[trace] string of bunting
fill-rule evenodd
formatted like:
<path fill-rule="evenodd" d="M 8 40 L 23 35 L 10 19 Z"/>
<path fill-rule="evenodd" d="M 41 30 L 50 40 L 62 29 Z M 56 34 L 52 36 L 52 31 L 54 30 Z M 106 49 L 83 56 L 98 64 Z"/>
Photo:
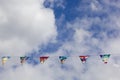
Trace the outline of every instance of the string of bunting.
<path fill-rule="evenodd" d="M 103 54 L 99 55 L 102 60 L 104 63 L 105 64 L 109 63 L 108 62 L 109 56 L 110 58 L 111 54 Z M 79 56 L 79 57 L 82 63 L 86 63 L 87 59 L 91 56 L 89 55 L 83 55 Z M 25 56 L 21 56 L 23 57 L 20 57 L 20 63 L 23 65 L 30 57 Z M 12 57 L 8 56 L 3 56 L 2 59 L 2 65 L 3 65 Z M 41 64 L 42 64 L 50 57 L 48 56 L 42 56 L 40 57 L 39 58 Z M 62 64 L 66 61 L 67 57 L 68 56 L 59 56 L 60 63 Z"/>

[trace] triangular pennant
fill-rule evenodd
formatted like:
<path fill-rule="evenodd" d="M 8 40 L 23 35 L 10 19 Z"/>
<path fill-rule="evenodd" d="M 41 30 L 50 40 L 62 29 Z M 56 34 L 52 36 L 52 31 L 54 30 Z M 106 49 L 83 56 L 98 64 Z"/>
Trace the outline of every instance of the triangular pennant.
<path fill-rule="evenodd" d="M 26 62 L 26 59 L 27 61 L 29 57 L 23 56 L 25 57 L 20 57 L 20 63 L 22 64 Z"/>
<path fill-rule="evenodd" d="M 2 65 L 4 65 L 10 57 L 11 56 L 3 56 L 2 59 Z"/>
<path fill-rule="evenodd" d="M 40 63 L 44 63 L 49 57 L 47 56 L 44 56 L 40 57 Z"/>
<path fill-rule="evenodd" d="M 103 62 L 106 64 L 108 63 L 108 60 L 110 56 L 110 54 L 103 54 L 105 55 L 100 55 L 100 57 L 101 57 Z"/>
<path fill-rule="evenodd" d="M 59 58 L 61 62 L 61 64 L 63 64 L 67 58 L 66 56 L 59 56 Z"/>
<path fill-rule="evenodd" d="M 89 56 L 79 56 L 79 57 L 83 64 L 84 63 L 85 63 L 87 59 Z"/>

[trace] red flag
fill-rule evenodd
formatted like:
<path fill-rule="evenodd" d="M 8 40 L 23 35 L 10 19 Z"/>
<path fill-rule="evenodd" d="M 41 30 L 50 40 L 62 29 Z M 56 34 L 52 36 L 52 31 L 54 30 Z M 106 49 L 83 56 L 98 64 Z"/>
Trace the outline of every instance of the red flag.
<path fill-rule="evenodd" d="M 47 56 L 44 56 L 40 57 L 40 63 L 44 63 L 49 57 Z"/>
<path fill-rule="evenodd" d="M 87 59 L 89 56 L 79 56 L 79 57 L 83 64 L 84 63 L 85 63 Z"/>

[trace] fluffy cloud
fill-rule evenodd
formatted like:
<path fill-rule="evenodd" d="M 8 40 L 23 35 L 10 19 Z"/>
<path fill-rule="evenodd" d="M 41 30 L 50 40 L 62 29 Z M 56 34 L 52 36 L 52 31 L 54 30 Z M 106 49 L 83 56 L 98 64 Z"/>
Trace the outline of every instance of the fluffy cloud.
<path fill-rule="evenodd" d="M 26 63 L 25 65 L 21 66 L 19 66 L 20 64 L 18 58 L 14 61 L 18 61 L 16 63 L 18 66 L 17 68 L 11 68 L 7 67 L 8 63 L 5 66 L 3 71 L 0 70 L 1 71 L 0 76 L 1 80 L 5 80 L 9 79 L 16 80 L 33 80 L 33 79 L 37 80 L 41 79 L 46 80 L 119 80 L 120 68 L 119 56 L 118 56 L 120 51 L 119 50 L 119 45 L 120 37 L 118 32 L 120 31 L 119 22 L 119 18 L 116 12 L 112 12 L 107 8 L 108 12 L 107 13 L 107 17 L 103 18 L 101 18 L 98 16 L 92 17 L 88 17 L 78 18 L 74 21 L 71 23 L 67 23 L 67 28 L 72 28 L 75 32 L 73 38 L 74 39 L 70 41 L 66 41 L 59 49 L 55 54 L 47 54 L 45 55 L 50 55 L 50 58 L 44 63 L 46 64 L 39 64 L 35 66 L 33 66 L 29 64 Z M 102 51 L 102 53 L 106 52 L 112 54 L 107 65 L 103 64 L 103 63 L 98 54 L 98 53 Z M 82 64 L 78 56 L 82 54 L 88 54 L 93 55 L 89 57 L 86 64 Z M 65 62 L 65 64 L 61 65 L 58 58 L 59 55 L 69 55 L 73 57 L 68 57 L 68 58 Z M 99 8 L 105 5 L 102 5 L 98 2 L 92 2 L 92 8 L 94 8 L 93 11 L 97 11 L 97 9 L 99 13 Z M 2 22 L 1 24 L 5 23 L 7 21 L 7 17 L 0 21 Z M 100 7 L 95 7 L 96 5 L 97 3 L 99 6 Z M 9 65 L 12 65 L 11 62 L 9 62 Z M 113 53 L 118 53 L 117 55 Z M 107 10 L 103 10 L 103 12 L 105 11 Z M 4 40 L 6 37 L 2 39 Z M 3 12 L 0 13 L 3 14 Z M 109 14 L 110 12 L 112 13 L 110 14 Z M 15 42 L 14 39 L 13 42 Z M 102 2 L 105 3 L 107 2 Z M 7 74 L 7 78 L 6 76 Z"/>
<path fill-rule="evenodd" d="M 2 55 L 23 55 L 28 52 L 29 52 L 33 49 L 35 49 L 39 46 L 37 45 L 45 44 L 50 40 L 55 39 L 56 34 L 57 34 L 55 25 L 55 21 L 54 14 L 52 10 L 44 7 L 43 4 L 44 0 L 24 0 L 20 1 L 12 0 L 1 0 L 0 3 L 0 50 L 1 48 L 0 53 Z"/>
<path fill-rule="evenodd" d="M 119 46 L 120 42 L 120 32 L 119 34 L 120 29 L 119 24 L 120 20 L 119 17 L 120 17 L 118 13 L 120 13 L 119 8 L 119 6 L 115 6 L 117 5 L 117 2 L 113 1 L 115 3 L 113 4 L 111 3 L 110 5 L 109 1 L 111 0 L 102 1 L 103 4 L 100 4 L 99 1 L 95 0 L 93 2 L 89 2 L 92 10 L 91 13 L 93 13 L 92 16 L 89 17 L 85 15 L 85 17 L 80 18 L 76 18 L 76 20 L 72 22 L 67 23 L 67 27 L 70 28 L 72 28 L 75 32 L 74 36 L 72 41 L 65 42 L 62 46 L 58 51 L 58 55 L 63 55 L 78 56 L 84 54 L 84 55 L 87 54 L 91 55 L 89 59 L 88 58 L 88 62 L 85 66 L 84 64 L 84 68 L 80 69 L 79 70 L 79 76 L 77 75 L 78 73 L 76 72 L 76 76 L 74 75 L 75 78 L 77 78 L 72 80 L 107 80 L 105 79 L 112 80 L 119 80 L 120 68 L 119 58 L 120 52 Z M 99 54 L 104 54 L 106 53 L 110 53 L 111 55 L 109 62 L 107 65 L 102 64 L 102 62 L 99 56 Z M 85 9 L 83 10 L 88 10 L 88 6 L 84 6 Z M 76 64 L 76 66 L 79 66 L 79 64 Z M 113 11 L 111 10 L 115 9 L 115 11 Z M 80 10 L 81 12 L 83 11 L 81 10 Z M 101 16 L 102 13 L 102 18 Z M 84 0 L 83 2 L 85 2 Z M 81 7 L 80 9 L 82 9 Z M 74 66 L 73 64 L 72 66 Z M 115 74 L 116 72 L 116 76 Z M 116 5 L 115 4 L 116 2 Z"/>

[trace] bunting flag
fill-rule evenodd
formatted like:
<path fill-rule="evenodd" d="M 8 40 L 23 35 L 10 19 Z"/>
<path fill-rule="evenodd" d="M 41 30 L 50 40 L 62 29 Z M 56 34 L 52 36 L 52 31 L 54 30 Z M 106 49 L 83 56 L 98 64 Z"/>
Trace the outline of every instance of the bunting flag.
<path fill-rule="evenodd" d="M 23 57 L 20 57 L 21 62 L 20 60 L 21 64 L 25 63 L 26 59 L 27 61 L 29 57 L 25 57 L 27 56 Z"/>
<path fill-rule="evenodd" d="M 79 57 L 83 64 L 84 63 L 85 63 L 87 59 L 89 56 L 79 56 Z"/>
<path fill-rule="evenodd" d="M 50 57 L 46 56 L 42 56 L 41 58 L 40 56 L 40 63 L 42 63 L 42 64 Z"/>
<path fill-rule="evenodd" d="M 103 55 L 99 55 L 102 60 L 104 63 L 105 64 L 109 63 L 108 62 L 108 60 L 111 55 L 112 54 L 101 54 Z M 90 55 L 83 55 L 78 57 L 80 58 L 80 59 L 82 63 L 86 63 L 87 60 L 89 56 L 92 56 Z M 1 62 L 3 66 L 4 65 L 10 57 L 8 56 L 4 56 L 1 58 Z M 27 61 L 30 57 L 29 57 L 24 56 L 20 57 L 20 63 L 22 64 L 26 62 L 26 59 Z M 40 57 L 39 58 L 41 64 L 42 64 L 50 57 L 48 56 L 42 56 Z M 59 56 L 59 57 L 61 64 L 63 64 L 67 58 L 66 56 Z M 72 56 L 71 55 L 71 57 L 72 57 Z"/>
<path fill-rule="evenodd" d="M 8 56 L 3 56 L 2 59 L 2 65 L 4 65 L 10 57 Z"/>
<path fill-rule="evenodd" d="M 61 64 L 63 64 L 67 58 L 66 56 L 59 56 L 59 58 L 61 62 Z"/>
<path fill-rule="evenodd" d="M 108 60 L 110 56 L 110 54 L 103 54 L 105 55 L 100 55 L 100 57 L 101 57 L 103 62 L 106 64 L 108 63 Z"/>

